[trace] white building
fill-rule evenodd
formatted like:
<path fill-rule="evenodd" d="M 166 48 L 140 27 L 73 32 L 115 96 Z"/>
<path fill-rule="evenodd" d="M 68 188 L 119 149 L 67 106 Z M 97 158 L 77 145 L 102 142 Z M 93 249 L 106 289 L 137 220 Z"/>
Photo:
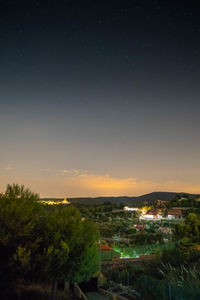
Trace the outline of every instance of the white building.
<path fill-rule="evenodd" d="M 125 206 L 124 209 L 124 211 L 137 211 L 140 210 L 136 207 L 131 207 Z"/>

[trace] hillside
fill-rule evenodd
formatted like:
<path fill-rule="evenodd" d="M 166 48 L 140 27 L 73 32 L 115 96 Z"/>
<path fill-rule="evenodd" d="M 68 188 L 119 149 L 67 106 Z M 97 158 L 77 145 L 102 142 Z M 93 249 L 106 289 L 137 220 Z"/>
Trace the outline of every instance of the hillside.
<path fill-rule="evenodd" d="M 106 202 L 114 203 L 118 204 L 122 203 L 128 205 L 135 205 L 143 203 L 150 204 L 155 201 L 158 200 L 162 200 L 166 201 L 171 199 L 178 195 L 185 195 L 186 193 L 165 192 L 153 192 L 151 193 L 150 193 L 135 197 L 122 196 L 118 197 L 94 197 L 96 198 L 88 197 L 72 198 L 68 198 L 68 200 L 72 203 L 78 203 L 88 205 L 95 205 L 102 204 Z M 41 199 L 42 200 L 54 200 L 54 201 L 58 200 L 62 200 L 63 199 L 53 198 L 55 199 L 49 198 Z M 198 195 L 192 194 L 186 194 L 190 197 L 195 197 Z"/>

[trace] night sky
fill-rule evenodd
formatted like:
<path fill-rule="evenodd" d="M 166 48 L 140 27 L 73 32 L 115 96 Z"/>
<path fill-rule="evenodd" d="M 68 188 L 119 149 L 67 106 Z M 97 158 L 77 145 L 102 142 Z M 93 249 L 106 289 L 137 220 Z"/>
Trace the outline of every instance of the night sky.
<path fill-rule="evenodd" d="M 149 0 L 97 1 L 88 0 L 54 1 L 18 1 L 0 0 L 0 179 L 0 191 L 4 190 L 7 183 L 14 183 L 24 184 L 42 196 L 62 197 L 87 196 L 110 196 L 125 195 L 132 196 L 154 191 L 166 191 L 200 193 L 200 8 L 191 1 L 153 1 Z"/>

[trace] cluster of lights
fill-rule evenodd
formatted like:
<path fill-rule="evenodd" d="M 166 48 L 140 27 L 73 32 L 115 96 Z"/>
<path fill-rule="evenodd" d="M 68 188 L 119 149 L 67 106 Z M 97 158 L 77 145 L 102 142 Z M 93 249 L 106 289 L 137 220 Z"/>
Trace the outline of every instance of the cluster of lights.
<path fill-rule="evenodd" d="M 47 205 L 58 205 L 63 204 L 68 205 L 71 203 L 65 198 L 64 200 L 60 201 L 55 201 L 45 200 L 41 200 L 40 203 Z"/>

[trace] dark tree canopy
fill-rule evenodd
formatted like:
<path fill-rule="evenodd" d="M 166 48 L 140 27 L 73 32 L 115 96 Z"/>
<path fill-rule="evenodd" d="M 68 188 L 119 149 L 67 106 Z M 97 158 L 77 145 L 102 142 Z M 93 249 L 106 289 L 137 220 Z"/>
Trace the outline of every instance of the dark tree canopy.
<path fill-rule="evenodd" d="M 1 195 L 0 200 L 0 261 L 1 266 L 0 271 L 0 284 L 2 288 L 6 287 L 17 279 L 22 279 L 41 280 L 50 282 L 54 282 L 60 280 L 67 280 L 76 282 L 88 279 L 98 270 L 98 244 L 99 236 L 98 231 L 94 225 L 86 219 L 83 221 L 79 213 L 78 209 L 72 206 L 47 210 L 42 204 L 37 201 L 38 195 L 23 186 L 13 185 L 8 185 L 5 193 Z"/>

